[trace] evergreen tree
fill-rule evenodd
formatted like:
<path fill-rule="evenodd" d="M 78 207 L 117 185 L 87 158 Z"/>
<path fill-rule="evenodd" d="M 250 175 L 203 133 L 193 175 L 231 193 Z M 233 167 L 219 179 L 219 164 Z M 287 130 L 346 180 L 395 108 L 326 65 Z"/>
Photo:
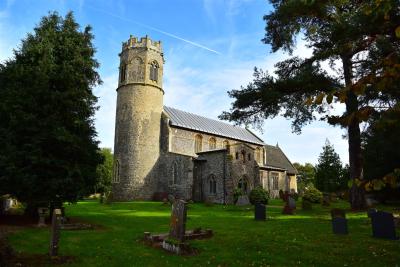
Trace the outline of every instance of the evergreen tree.
<path fill-rule="evenodd" d="M 253 82 L 239 90 L 233 90 L 228 93 L 235 99 L 230 112 L 223 113 L 220 118 L 243 123 L 260 124 L 264 118 L 273 118 L 279 114 L 292 119 L 293 130 L 299 133 L 304 125 L 321 116 L 331 124 L 346 127 L 349 147 L 349 168 L 351 179 L 354 181 L 350 190 L 350 202 L 353 209 L 365 209 L 364 189 L 362 185 L 362 163 L 360 123 L 367 121 L 372 113 L 386 111 L 395 111 L 400 114 L 399 103 L 393 100 L 400 98 L 400 4 L 399 0 L 378 1 L 372 0 L 364 1 L 342 0 L 316 1 L 302 0 L 294 1 L 270 0 L 274 8 L 272 12 L 264 17 L 266 24 L 266 34 L 263 41 L 272 46 L 272 53 L 281 50 L 291 53 L 296 45 L 296 38 L 300 35 L 312 51 L 312 56 L 308 58 L 293 57 L 276 64 L 275 76 L 256 69 Z M 339 116 L 332 116 L 328 111 L 334 101 L 345 104 L 345 112 Z M 328 63 L 332 71 L 328 72 L 321 68 L 321 63 Z"/>
<path fill-rule="evenodd" d="M 0 65 L 0 143 L 3 147 L 0 151 L 0 193 L 8 193 L 32 207 L 43 205 L 60 206 L 64 201 L 75 202 L 83 195 L 92 190 L 97 181 L 96 168 L 101 161 L 93 118 L 96 108 L 97 99 L 92 92 L 92 88 L 102 82 L 96 70 L 100 64 L 94 59 L 95 50 L 92 43 L 93 37 L 90 26 L 81 31 L 71 12 L 63 18 L 56 13 L 52 13 L 43 18 L 32 34 L 28 34 L 14 53 L 14 57 Z"/>
<path fill-rule="evenodd" d="M 335 151 L 333 146 L 327 139 L 324 146 L 323 145 L 323 150 L 319 157 L 318 162 L 316 166 L 315 181 L 315 185 L 318 190 L 325 192 L 334 192 L 338 190 L 342 185 L 342 177 L 343 173 L 342 166 L 339 155 Z"/>

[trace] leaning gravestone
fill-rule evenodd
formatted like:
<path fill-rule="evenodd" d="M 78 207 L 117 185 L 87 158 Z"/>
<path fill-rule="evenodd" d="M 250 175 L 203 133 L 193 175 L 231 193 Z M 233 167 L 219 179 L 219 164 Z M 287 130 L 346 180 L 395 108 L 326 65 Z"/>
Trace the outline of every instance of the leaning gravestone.
<path fill-rule="evenodd" d="M 348 234 L 348 229 L 346 215 L 345 216 L 345 211 L 341 209 L 332 209 L 331 211 L 332 225 L 332 229 L 334 234 Z"/>
<path fill-rule="evenodd" d="M 371 214 L 372 229 L 373 233 L 373 237 L 393 240 L 397 240 L 395 226 L 393 214 L 391 213 L 386 212 L 382 211 L 378 211 L 376 212 Z"/>
<path fill-rule="evenodd" d="M 177 240 L 183 243 L 184 239 L 186 226 L 187 212 L 186 202 L 182 200 L 176 200 L 173 205 L 172 208 L 169 237 Z"/>
<path fill-rule="evenodd" d="M 250 203 L 249 199 L 247 195 L 241 195 L 240 197 L 239 195 L 237 202 L 236 201 L 236 206 L 239 206 L 250 205 Z"/>
<path fill-rule="evenodd" d="M 60 236 L 60 230 L 61 214 L 61 210 L 59 209 L 54 209 L 53 212 L 52 218 L 52 222 L 50 236 L 50 246 L 49 253 L 50 257 L 54 257 L 58 255 L 59 242 Z"/>
<path fill-rule="evenodd" d="M 266 208 L 264 204 L 260 203 L 255 203 L 255 220 L 259 220 L 264 221 L 266 220 Z"/>

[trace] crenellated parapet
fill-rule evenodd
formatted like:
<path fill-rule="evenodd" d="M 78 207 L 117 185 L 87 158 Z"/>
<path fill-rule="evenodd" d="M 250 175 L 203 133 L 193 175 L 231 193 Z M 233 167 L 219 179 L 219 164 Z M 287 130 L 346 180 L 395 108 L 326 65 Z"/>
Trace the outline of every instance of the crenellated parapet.
<path fill-rule="evenodd" d="M 160 52 L 158 53 L 162 53 L 162 48 L 161 41 L 154 41 L 150 39 L 147 35 L 145 37 L 141 37 L 139 40 L 138 38 L 131 35 L 128 41 L 122 43 L 122 51 L 132 48 L 146 48 L 154 50 Z"/>

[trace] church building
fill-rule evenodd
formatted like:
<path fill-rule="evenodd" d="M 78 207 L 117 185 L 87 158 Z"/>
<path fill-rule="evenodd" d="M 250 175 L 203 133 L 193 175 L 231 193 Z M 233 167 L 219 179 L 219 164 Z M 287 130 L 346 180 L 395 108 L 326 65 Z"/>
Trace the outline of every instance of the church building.
<path fill-rule="evenodd" d="M 216 203 L 233 203 L 233 191 L 239 188 L 248 195 L 253 188 L 260 186 L 270 192 L 271 197 L 277 197 L 280 190 L 286 191 L 297 190 L 296 175 L 297 171 L 279 147 L 267 145 L 250 130 L 169 107 L 163 105 L 164 90 L 162 84 L 164 58 L 160 41 L 153 41 L 146 37 L 139 39 L 131 36 L 128 41 L 123 43 L 120 55 L 119 81 L 117 91 L 117 101 L 114 150 L 114 171 L 112 184 L 113 198 L 116 202 L 140 199 L 147 200 L 155 199 L 171 193 L 178 198 L 196 201 L 212 201 Z"/>

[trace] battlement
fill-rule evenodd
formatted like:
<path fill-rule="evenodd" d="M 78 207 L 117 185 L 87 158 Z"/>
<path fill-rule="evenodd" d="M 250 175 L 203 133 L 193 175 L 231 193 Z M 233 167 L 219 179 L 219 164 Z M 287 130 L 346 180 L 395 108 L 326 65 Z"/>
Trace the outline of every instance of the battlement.
<path fill-rule="evenodd" d="M 123 51 L 130 48 L 149 48 L 157 51 L 161 53 L 162 53 L 162 48 L 161 41 L 153 41 L 146 35 L 145 37 L 141 37 L 140 40 L 136 37 L 133 37 L 131 34 L 130 37 L 127 42 L 123 42 L 122 45 L 122 49 Z"/>

